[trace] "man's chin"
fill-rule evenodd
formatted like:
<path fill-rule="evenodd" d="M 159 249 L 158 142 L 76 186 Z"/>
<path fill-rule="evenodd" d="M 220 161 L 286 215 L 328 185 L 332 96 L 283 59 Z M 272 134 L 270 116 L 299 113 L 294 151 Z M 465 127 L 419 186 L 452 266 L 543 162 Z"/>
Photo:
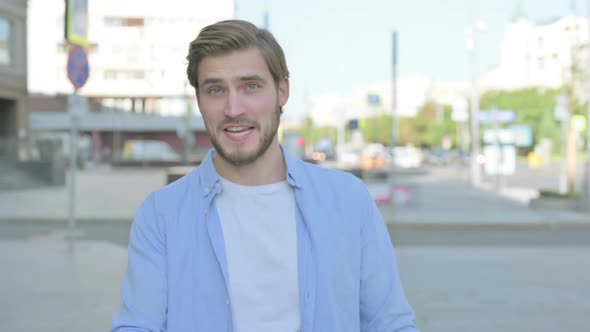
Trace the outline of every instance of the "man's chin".
<path fill-rule="evenodd" d="M 241 166 L 249 164 L 255 161 L 259 157 L 256 149 L 250 150 L 246 150 L 232 151 L 228 149 L 223 149 L 220 151 L 218 151 L 219 155 L 227 162 L 235 166 Z"/>

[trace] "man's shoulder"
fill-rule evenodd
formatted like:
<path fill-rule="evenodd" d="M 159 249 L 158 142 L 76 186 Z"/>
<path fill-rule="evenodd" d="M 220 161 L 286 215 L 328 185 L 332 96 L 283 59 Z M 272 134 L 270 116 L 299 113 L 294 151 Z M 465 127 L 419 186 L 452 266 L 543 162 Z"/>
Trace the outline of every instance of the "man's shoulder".
<path fill-rule="evenodd" d="M 191 170 L 191 171 L 174 181 L 156 190 L 151 193 L 155 200 L 161 204 L 170 204 L 177 203 L 193 195 L 200 187 L 200 177 L 199 175 L 200 171 L 198 166 Z"/>
<path fill-rule="evenodd" d="M 350 173 L 320 166 L 303 161 L 298 161 L 300 162 L 309 182 L 315 187 L 321 187 L 341 190 L 345 190 L 349 189 L 354 190 L 364 190 L 365 186 L 361 179 Z"/>

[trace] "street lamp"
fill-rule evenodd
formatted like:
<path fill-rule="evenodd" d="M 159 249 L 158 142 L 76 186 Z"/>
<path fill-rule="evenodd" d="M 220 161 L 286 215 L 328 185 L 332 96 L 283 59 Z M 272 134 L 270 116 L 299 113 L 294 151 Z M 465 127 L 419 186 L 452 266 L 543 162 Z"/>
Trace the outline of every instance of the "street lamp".
<path fill-rule="evenodd" d="M 587 133 L 586 150 L 585 173 L 585 185 L 584 189 L 586 208 L 590 208 L 590 49 L 586 48 L 587 56 L 587 68 L 586 66 L 587 74 L 587 98 L 588 106 L 586 118 L 586 129 Z M 588 40 L 585 42 L 590 43 L 590 0 L 587 0 L 587 11 L 588 9 L 587 18 Z"/>
<path fill-rule="evenodd" d="M 397 87 L 397 56 L 398 34 L 395 29 L 392 33 L 392 84 L 391 115 L 391 127 L 392 125 L 391 134 L 391 146 L 394 147 L 397 143 L 398 131 L 397 118 L 398 114 Z"/>
<path fill-rule="evenodd" d="M 479 142 L 479 95 L 478 82 L 479 60 L 478 34 L 479 30 L 483 29 L 483 24 L 478 21 L 478 0 L 473 0 L 473 22 L 469 30 L 469 35 L 467 48 L 471 51 L 472 71 L 471 113 L 471 141 L 472 145 L 471 150 L 471 181 L 473 186 L 478 186 L 481 182 L 481 174 L 479 162 L 479 153 L 480 149 Z"/>

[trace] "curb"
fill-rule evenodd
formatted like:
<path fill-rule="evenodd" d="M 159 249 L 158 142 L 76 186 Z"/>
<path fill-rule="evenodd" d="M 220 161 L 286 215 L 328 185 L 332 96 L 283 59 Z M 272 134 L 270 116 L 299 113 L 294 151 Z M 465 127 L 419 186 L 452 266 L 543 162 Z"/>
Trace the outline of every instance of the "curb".
<path fill-rule="evenodd" d="M 534 230 L 552 231 L 561 230 L 590 230 L 590 222 L 527 222 L 517 223 L 495 222 L 491 221 L 487 222 L 468 223 L 446 222 L 423 222 L 385 221 L 388 228 L 403 230 L 430 231 L 511 231 Z"/>
<path fill-rule="evenodd" d="M 67 227 L 68 223 L 68 218 L 52 217 L 54 218 L 24 217 L 0 217 L 0 225 L 37 225 L 60 226 Z M 113 225 L 113 224 L 120 225 L 126 225 L 130 226 L 133 221 L 133 218 L 109 218 L 87 217 L 80 218 L 76 218 L 76 225 L 102 225 L 106 224 Z"/>
<path fill-rule="evenodd" d="M 552 231 L 557 230 L 590 230 L 590 222 L 577 222 L 573 221 L 555 222 L 537 222 L 539 221 L 512 223 L 490 221 L 469 223 L 465 222 L 453 222 L 443 221 L 439 222 L 427 221 L 410 221 L 388 220 L 384 222 L 388 228 L 403 230 L 428 231 L 474 231 L 497 230 L 501 231 L 538 230 Z M 67 227 L 68 222 L 67 218 L 45 218 L 33 217 L 29 218 L 21 217 L 0 217 L 0 225 L 41 225 L 59 227 Z M 104 225 L 118 225 L 129 227 L 133 221 L 132 217 L 126 218 L 120 217 L 112 218 L 82 217 L 76 219 L 76 226 L 85 225 L 85 226 Z"/>

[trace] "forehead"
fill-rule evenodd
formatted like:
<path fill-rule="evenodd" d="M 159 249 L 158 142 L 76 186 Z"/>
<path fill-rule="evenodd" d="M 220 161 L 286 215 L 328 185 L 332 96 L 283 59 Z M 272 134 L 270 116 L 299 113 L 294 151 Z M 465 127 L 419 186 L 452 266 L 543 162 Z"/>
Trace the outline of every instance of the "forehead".
<path fill-rule="evenodd" d="M 249 49 L 234 51 L 220 55 L 206 56 L 201 62 L 198 67 L 198 80 L 199 84 L 206 79 L 211 79 L 230 80 L 249 75 L 257 75 L 268 79 L 272 78 L 269 68 L 260 50 L 256 48 L 247 48 Z"/>

